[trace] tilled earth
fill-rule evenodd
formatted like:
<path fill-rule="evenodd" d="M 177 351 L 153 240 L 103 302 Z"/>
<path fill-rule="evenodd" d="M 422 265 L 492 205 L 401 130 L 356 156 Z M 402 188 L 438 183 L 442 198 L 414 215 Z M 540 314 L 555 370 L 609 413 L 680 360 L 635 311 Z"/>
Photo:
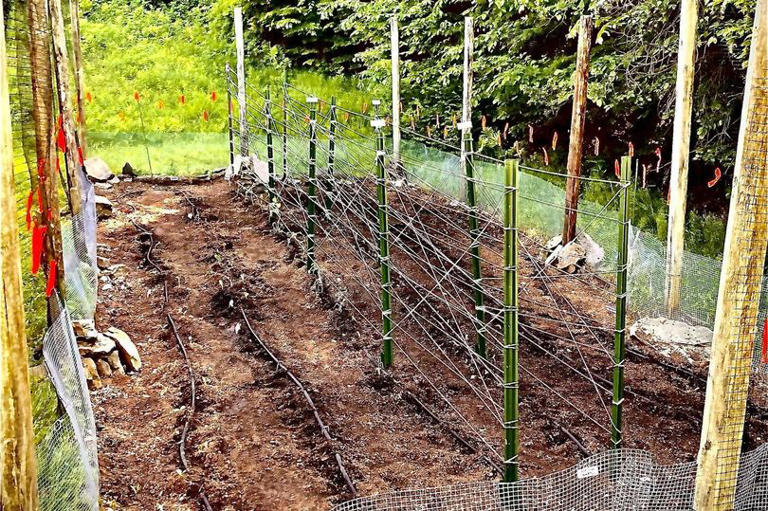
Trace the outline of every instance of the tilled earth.
<path fill-rule="evenodd" d="M 199 185 L 154 186 L 144 183 L 121 183 L 108 194 L 115 204 L 115 215 L 100 225 L 101 252 L 111 261 L 109 286 L 101 285 L 97 327 L 115 326 L 126 331 L 138 345 L 145 365 L 139 374 L 113 377 L 103 389 L 93 392 L 99 437 L 102 497 L 113 510 L 202 510 L 200 495 L 205 494 L 213 510 L 327 509 L 354 496 L 342 478 L 334 454 L 338 453 L 359 495 L 498 477 L 482 450 L 457 440 L 448 429 L 467 439 L 467 430 L 448 420 L 439 425 L 423 406 L 442 416 L 443 409 L 418 375 L 398 368 L 395 380 L 378 370 L 379 334 L 325 293 L 317 293 L 296 250 L 273 236 L 262 208 L 239 201 L 228 182 L 215 181 Z M 682 375 L 657 363 L 651 358 L 633 359 L 628 366 L 628 386 L 643 399 L 627 398 L 626 447 L 648 448 L 664 463 L 693 459 L 697 447 L 704 388 L 701 371 Z M 584 455 L 582 447 L 593 453 L 608 446 L 606 433 L 551 400 L 547 393 L 524 384 L 521 390 L 523 425 L 521 455 L 523 476 L 541 475 L 573 464 Z M 428 374 L 446 384 L 445 389 L 477 429 L 495 439 L 498 426 L 472 404 L 475 396 L 460 386 L 451 386 L 445 367 L 423 355 L 419 362 Z M 263 342 L 307 388 L 333 441 L 328 447 L 304 395 L 250 338 L 240 313 L 240 306 Z M 190 416 L 190 382 L 186 364 L 166 319 L 169 314 L 174 318 L 196 379 L 197 404 L 185 445 L 190 471 L 182 470 L 178 445 L 185 420 Z M 593 389 L 566 372 L 549 381 L 577 405 L 593 411 Z M 551 376 L 560 370 L 549 355 L 524 344 L 521 353 L 532 371 Z M 752 404 L 747 437 L 760 443 L 766 431 L 763 408 Z M 347 300 L 378 322 L 376 304 L 367 303 L 349 283 Z"/>

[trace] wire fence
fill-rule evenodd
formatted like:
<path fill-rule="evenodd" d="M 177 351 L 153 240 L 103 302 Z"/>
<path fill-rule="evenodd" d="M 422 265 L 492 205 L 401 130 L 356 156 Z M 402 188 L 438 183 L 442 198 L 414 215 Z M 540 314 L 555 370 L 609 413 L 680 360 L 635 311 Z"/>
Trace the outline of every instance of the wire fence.
<path fill-rule="evenodd" d="M 23 289 L 27 336 L 32 354 L 31 364 L 43 363 L 47 376 L 32 381 L 32 388 L 40 509 L 53 511 L 98 510 L 98 466 L 94 418 L 71 319 L 93 320 L 97 286 L 95 201 L 93 190 L 81 168 L 77 170 L 83 196 L 71 198 L 63 186 L 70 174 L 64 150 L 76 155 L 80 150 L 66 142 L 61 123 L 54 121 L 63 110 L 75 111 L 75 105 L 60 102 L 55 85 L 68 78 L 52 71 L 52 33 L 51 20 L 44 3 L 28 0 L 14 0 L 4 9 L 6 50 L 8 62 L 15 188 L 22 260 Z M 66 43 L 70 56 L 73 51 L 70 3 L 63 2 L 63 15 L 68 36 Z M 48 166 L 56 168 L 56 185 L 42 186 Z M 63 303 L 54 290 L 62 271 L 65 275 Z M 70 208 L 62 207 L 70 198 L 80 204 L 74 216 Z M 60 237 L 53 230 L 59 217 L 61 221 L 61 246 L 54 246 Z M 62 253 L 61 260 L 49 257 L 54 252 Z M 75 75 L 74 65 L 69 65 L 69 78 Z M 53 190 L 49 196 L 43 189 Z"/>
<path fill-rule="evenodd" d="M 440 422 L 451 427 L 496 470 L 520 461 L 503 456 L 501 431 L 510 423 L 504 413 L 502 394 L 507 383 L 502 366 L 504 302 L 501 283 L 504 269 L 500 207 L 505 191 L 501 161 L 469 152 L 478 209 L 466 205 L 468 177 L 462 172 L 462 150 L 438 139 L 427 145 L 415 134 L 403 142 L 399 162 L 394 159 L 390 146 L 377 150 L 371 121 L 382 115 L 375 109 L 371 116 L 350 111 L 285 83 L 281 97 L 246 86 L 247 135 L 241 136 L 238 120 L 232 118 L 231 129 L 235 151 L 256 157 L 232 157 L 240 195 L 258 204 L 258 191 L 265 187 L 273 230 L 288 241 L 316 278 L 315 288 L 352 314 L 376 338 L 393 342 L 395 364 L 389 373 L 395 383 L 437 407 Z M 626 187 L 619 181 L 583 177 L 584 184 L 608 187 L 612 192 L 604 204 L 581 201 L 579 243 L 588 249 L 576 272 L 553 264 L 550 241 L 563 227 L 565 175 L 522 165 L 518 193 L 520 204 L 520 336 L 526 348 L 549 362 L 545 366 L 521 356 L 520 373 L 536 410 L 525 416 L 528 445 L 546 445 L 546 438 L 537 438 L 537 430 L 557 426 L 579 444 L 568 428 L 581 421 L 593 431 L 576 435 L 594 445 L 623 427 L 613 414 L 618 400 L 610 395 L 616 384 L 602 376 L 605 367 L 623 368 L 624 361 L 613 354 L 617 297 L 617 272 L 621 271 L 619 199 Z M 615 450 L 594 455 L 559 473 L 514 483 L 474 483 L 445 488 L 407 491 L 360 499 L 338 506 L 336 510 L 521 509 L 692 509 L 696 464 L 660 465 L 648 451 Z M 641 280 L 649 244 L 635 228 L 629 248 L 630 300 L 635 315 L 656 314 L 663 305 L 663 285 L 653 289 L 653 281 Z M 765 446 L 742 456 L 741 471 L 731 479 L 738 488 L 735 509 L 755 509 L 765 501 Z M 377 215 L 382 206 L 376 162 L 383 155 L 387 171 L 386 226 Z M 692 300 L 684 303 L 680 317 L 694 324 L 707 323 L 709 317 L 684 311 L 701 311 L 705 306 Z M 658 409 L 659 402 L 633 390 L 631 407 Z M 717 293 L 717 284 L 697 279 L 694 268 L 688 277 L 705 293 Z M 478 248 L 482 277 L 472 273 L 473 245 Z M 698 261 L 700 272 L 714 271 L 717 260 Z M 487 342 L 487 356 L 477 352 L 480 336 Z M 390 253 L 380 252 L 383 233 L 389 241 Z M 229 75 L 229 88 L 234 98 L 237 85 Z M 391 272 L 391 285 L 380 268 L 385 265 Z M 473 214 L 480 220 L 475 231 L 470 227 Z M 392 299 L 389 308 L 382 299 L 384 292 Z M 662 253 L 657 265 L 663 273 L 664 258 Z M 570 458 L 558 466 L 571 466 Z"/>

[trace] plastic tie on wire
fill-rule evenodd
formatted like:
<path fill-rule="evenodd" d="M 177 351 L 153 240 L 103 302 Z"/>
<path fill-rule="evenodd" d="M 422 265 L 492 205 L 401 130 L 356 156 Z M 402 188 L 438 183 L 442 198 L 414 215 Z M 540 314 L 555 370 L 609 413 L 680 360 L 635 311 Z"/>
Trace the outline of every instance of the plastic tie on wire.
<path fill-rule="evenodd" d="M 380 106 L 381 104 L 381 100 L 377 99 L 375 99 L 371 102 L 373 106 Z"/>
<path fill-rule="evenodd" d="M 306 102 L 312 104 L 318 103 L 318 98 L 314 96 L 307 96 L 306 98 Z"/>
<path fill-rule="evenodd" d="M 612 405 L 616 406 L 620 406 L 624 404 L 623 403 L 625 399 L 623 396 L 620 400 L 616 401 L 612 401 Z"/>
<path fill-rule="evenodd" d="M 471 129 L 472 127 L 472 122 L 470 121 L 462 121 L 464 122 L 460 122 L 457 124 L 457 128 L 461 131 L 467 131 Z"/>
<path fill-rule="evenodd" d="M 47 226 L 35 226 L 33 230 L 32 243 L 32 265 L 31 272 L 34 276 L 38 273 L 41 263 L 43 248 L 43 243 L 47 230 Z"/>
<path fill-rule="evenodd" d="M 26 212 L 26 225 L 27 231 L 31 230 L 32 224 L 31 210 L 34 199 L 35 190 L 31 190 L 27 199 Z"/>
<path fill-rule="evenodd" d="M 764 364 L 768 363 L 768 317 L 766 317 L 764 321 L 763 329 L 762 344 L 762 355 L 761 360 Z"/>
<path fill-rule="evenodd" d="M 383 119 L 374 119 L 370 121 L 370 123 L 371 127 L 379 129 L 384 127 L 385 125 L 385 120 Z"/>

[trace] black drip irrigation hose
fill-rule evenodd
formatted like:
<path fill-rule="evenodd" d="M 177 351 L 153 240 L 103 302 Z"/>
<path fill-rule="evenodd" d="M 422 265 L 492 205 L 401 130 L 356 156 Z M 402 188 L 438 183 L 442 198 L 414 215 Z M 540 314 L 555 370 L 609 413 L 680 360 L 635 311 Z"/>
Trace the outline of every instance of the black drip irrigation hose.
<path fill-rule="evenodd" d="M 357 491 L 342 461 L 342 459 L 338 451 L 334 449 L 332 439 L 329 433 L 329 429 L 320 416 L 316 406 L 312 398 L 302 383 L 272 352 L 255 331 L 251 325 L 243 308 L 240 306 L 240 311 L 246 326 L 252 338 L 261 348 L 267 355 L 272 362 L 276 365 L 278 370 L 282 371 L 296 386 L 302 394 L 309 406 L 319 427 L 329 449 L 334 455 L 339 470 L 346 485 L 352 494 L 353 497 L 357 497 Z"/>
<path fill-rule="evenodd" d="M 190 466 L 186 456 L 186 445 L 190 424 L 196 412 L 196 391 L 195 374 L 193 370 L 185 347 L 182 341 L 175 323 L 170 313 L 167 316 L 167 322 L 171 329 L 183 358 L 187 367 L 191 393 L 189 410 L 186 414 L 181 436 L 178 445 L 179 456 L 182 469 L 186 472 L 189 472 Z M 204 490 L 201 487 L 198 494 L 200 500 L 206 511 L 213 511 Z"/>

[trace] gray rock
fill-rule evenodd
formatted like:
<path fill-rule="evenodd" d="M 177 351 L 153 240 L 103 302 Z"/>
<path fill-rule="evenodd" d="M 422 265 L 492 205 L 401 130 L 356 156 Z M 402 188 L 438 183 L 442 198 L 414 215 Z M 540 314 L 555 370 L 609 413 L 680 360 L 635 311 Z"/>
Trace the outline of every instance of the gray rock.
<path fill-rule="evenodd" d="M 97 265 L 100 270 L 104 270 L 110 267 L 110 260 L 102 256 L 97 256 Z"/>
<path fill-rule="evenodd" d="M 579 268 L 583 266 L 586 260 L 586 250 L 579 243 L 569 243 L 560 250 L 554 265 L 559 269 L 569 273 L 575 273 Z"/>
<path fill-rule="evenodd" d="M 94 342 L 79 342 L 78 347 L 81 355 L 85 357 L 93 357 L 98 358 L 103 357 L 107 357 L 109 353 L 116 349 L 116 343 L 114 339 L 102 334 L 97 334 L 96 338 Z"/>
<path fill-rule="evenodd" d="M 104 334 L 114 340 L 125 368 L 128 371 L 139 371 L 143 365 L 137 348 L 128 335 L 123 331 L 114 327 L 110 327 Z"/>
<path fill-rule="evenodd" d="M 85 160 L 84 164 L 86 173 L 91 180 L 97 182 L 104 182 L 108 181 L 114 177 L 114 175 L 107 164 L 100 157 L 90 157 Z"/>
<path fill-rule="evenodd" d="M 106 359 L 110 366 L 113 374 L 125 374 L 125 371 L 121 362 L 119 352 L 116 350 L 109 354 L 109 355 Z"/>
<path fill-rule="evenodd" d="M 102 387 L 102 383 L 97 369 L 96 364 L 93 359 L 85 357 L 83 360 L 83 366 L 86 378 L 91 389 L 98 389 Z"/>
<path fill-rule="evenodd" d="M 95 324 L 93 320 L 74 320 L 72 322 L 73 330 L 76 336 L 86 338 L 90 337 L 95 338 L 98 333 L 95 328 Z"/>
<path fill-rule="evenodd" d="M 97 217 L 101 219 L 109 218 L 112 214 L 113 210 L 113 205 L 111 201 L 105 197 L 99 195 L 95 195 L 95 202 Z"/>
<path fill-rule="evenodd" d="M 101 379 L 112 377 L 112 370 L 110 365 L 107 360 L 101 359 L 97 359 L 96 364 L 97 371 Z"/>

